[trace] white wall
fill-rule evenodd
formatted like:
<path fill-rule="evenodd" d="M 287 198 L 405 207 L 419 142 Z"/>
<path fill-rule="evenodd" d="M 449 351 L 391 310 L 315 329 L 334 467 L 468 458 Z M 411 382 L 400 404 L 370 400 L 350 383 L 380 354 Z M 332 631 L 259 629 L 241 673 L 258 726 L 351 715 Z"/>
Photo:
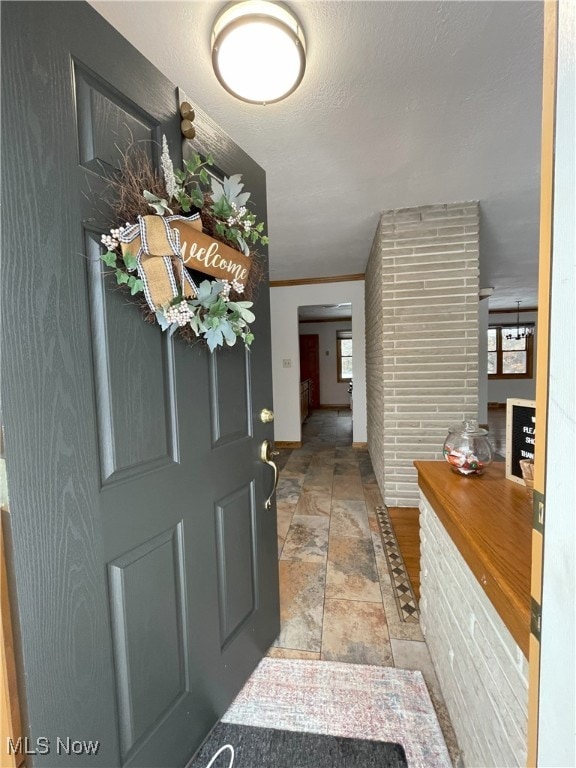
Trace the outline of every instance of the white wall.
<path fill-rule="evenodd" d="M 299 334 L 317 334 L 319 338 L 319 363 L 320 385 L 320 405 L 338 405 L 349 404 L 348 382 L 338 382 L 337 348 L 337 331 L 346 331 L 352 328 L 351 322 L 336 321 L 334 322 L 306 323 L 299 323 Z"/>
<path fill-rule="evenodd" d="M 506 403 L 507 398 L 520 398 L 534 400 L 536 388 L 536 362 L 538 329 L 537 324 L 537 313 L 520 313 L 520 323 L 535 323 L 535 334 L 533 340 L 533 377 L 529 379 L 498 379 L 488 380 L 488 402 Z M 489 325 L 502 325 L 515 326 L 517 316 L 514 312 L 501 314 L 491 313 L 489 317 Z"/>
<path fill-rule="evenodd" d="M 354 394 L 353 442 L 366 442 L 365 328 L 364 305 L 364 281 L 349 281 L 345 282 L 271 288 L 272 355 L 275 423 L 275 439 L 281 441 L 301 441 L 301 432 L 299 391 L 299 340 L 298 307 L 319 304 L 352 303 L 352 323 L 354 358 L 353 363 Z M 290 360 L 291 367 L 284 368 L 283 360 Z"/>
<path fill-rule="evenodd" d="M 574 134 L 576 79 L 575 71 L 576 31 L 576 5 L 566 0 L 560 0 L 559 7 L 558 65 L 555 152 L 554 203 L 550 333 L 547 461 L 543 580 L 538 765 L 544 768 L 574 767 L 576 763 L 576 670 L 575 666 L 576 632 L 575 570 L 576 532 L 574 512 L 576 506 L 575 463 L 575 419 L 576 364 L 574 330 L 576 324 L 574 302 L 576 283 L 574 256 L 576 249 L 574 221 L 576 164 Z"/>

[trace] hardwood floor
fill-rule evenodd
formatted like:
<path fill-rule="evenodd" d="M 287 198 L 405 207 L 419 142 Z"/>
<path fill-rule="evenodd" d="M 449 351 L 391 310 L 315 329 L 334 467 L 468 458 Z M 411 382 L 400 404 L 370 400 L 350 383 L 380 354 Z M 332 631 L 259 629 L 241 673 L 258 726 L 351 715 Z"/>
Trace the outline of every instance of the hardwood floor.
<path fill-rule="evenodd" d="M 420 598 L 420 549 L 419 526 L 419 508 L 401 508 L 389 507 L 389 514 L 400 549 L 416 598 Z M 490 407 L 488 413 L 489 438 L 495 452 L 495 461 L 501 461 L 505 458 L 506 442 L 506 409 Z"/>
<path fill-rule="evenodd" d="M 495 460 L 501 460 L 505 458 L 506 450 L 506 408 L 500 407 L 488 407 L 488 437 L 495 452 Z"/>
<path fill-rule="evenodd" d="M 388 507 L 390 517 L 398 543 L 416 598 L 420 599 L 420 549 L 419 526 L 419 508 L 400 508 Z"/>

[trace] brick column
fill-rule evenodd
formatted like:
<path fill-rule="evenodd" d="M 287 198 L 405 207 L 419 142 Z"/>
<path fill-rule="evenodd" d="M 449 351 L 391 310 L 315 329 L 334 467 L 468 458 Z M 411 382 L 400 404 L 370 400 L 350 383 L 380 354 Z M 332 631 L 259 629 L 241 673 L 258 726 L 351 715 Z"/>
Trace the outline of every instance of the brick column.
<path fill-rule="evenodd" d="M 383 497 L 389 506 L 418 506 L 419 494 L 413 460 L 442 459 L 442 446 L 449 424 L 478 416 L 478 390 L 479 205 L 476 201 L 419 207 L 383 212 L 378 226 L 366 271 L 366 349 L 368 446 Z"/>

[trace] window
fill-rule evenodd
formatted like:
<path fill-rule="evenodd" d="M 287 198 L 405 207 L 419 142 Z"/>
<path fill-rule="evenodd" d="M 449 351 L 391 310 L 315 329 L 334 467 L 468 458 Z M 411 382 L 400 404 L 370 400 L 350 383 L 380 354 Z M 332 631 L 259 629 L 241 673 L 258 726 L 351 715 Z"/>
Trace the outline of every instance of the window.
<path fill-rule="evenodd" d="M 488 330 L 488 378 L 532 378 L 533 324 L 523 326 L 491 326 Z M 522 336 L 523 332 L 529 335 Z"/>
<path fill-rule="evenodd" d="M 352 331 L 337 331 L 337 364 L 338 382 L 345 382 L 352 379 L 353 358 L 352 355 Z"/>

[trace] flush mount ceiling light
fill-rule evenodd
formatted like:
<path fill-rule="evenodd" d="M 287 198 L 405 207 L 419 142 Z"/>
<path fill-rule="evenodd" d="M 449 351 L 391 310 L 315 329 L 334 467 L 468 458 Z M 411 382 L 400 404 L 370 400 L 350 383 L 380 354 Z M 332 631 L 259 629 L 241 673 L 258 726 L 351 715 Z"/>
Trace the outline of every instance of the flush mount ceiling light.
<path fill-rule="evenodd" d="M 306 61 L 304 35 L 296 17 L 285 7 L 267 0 L 245 0 L 225 8 L 214 23 L 211 45 L 214 71 L 222 86 L 238 99 L 255 104 L 267 104 L 279 101 L 291 94 L 298 86 L 304 74 Z"/>

